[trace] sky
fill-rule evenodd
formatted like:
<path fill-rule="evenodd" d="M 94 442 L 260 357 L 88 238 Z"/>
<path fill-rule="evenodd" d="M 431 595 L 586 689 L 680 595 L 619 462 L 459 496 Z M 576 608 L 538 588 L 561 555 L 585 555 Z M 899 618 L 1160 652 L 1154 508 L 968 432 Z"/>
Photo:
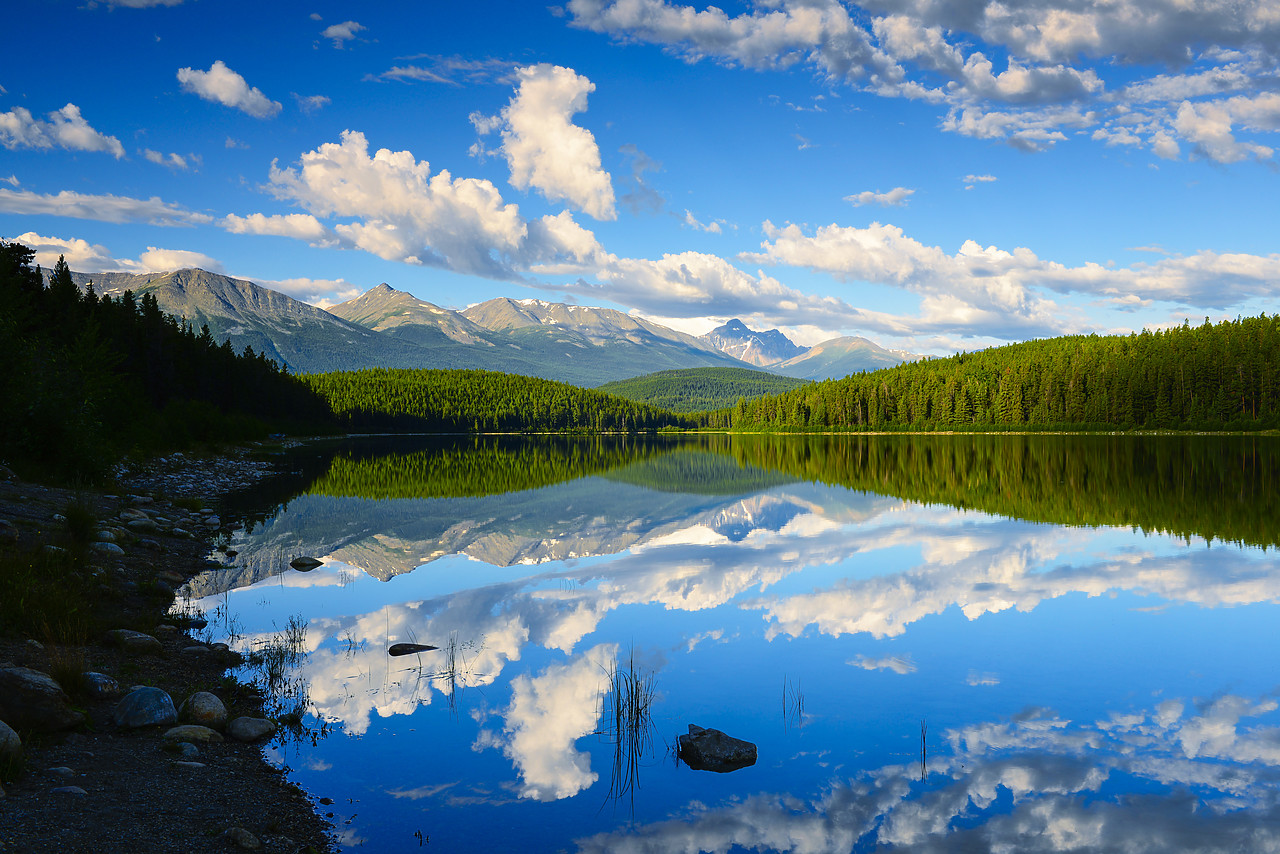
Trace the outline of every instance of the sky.
<path fill-rule="evenodd" d="M 29 244 L 46 267 L 64 254 L 72 270 L 154 272 L 195 266 L 253 281 L 323 308 L 383 283 L 454 310 L 498 296 L 611 307 L 698 334 L 737 316 L 754 329 L 779 328 L 803 346 L 848 334 L 919 353 L 942 354 L 1061 334 L 1117 333 L 1279 311 L 1280 7 L 1272 0 L 784 0 L 690 5 L 669 0 L 570 0 L 562 5 L 482 0 L 404 3 L 245 3 L 238 0 L 31 0 L 6 11 L 7 45 L 0 62 L 0 238 Z"/>

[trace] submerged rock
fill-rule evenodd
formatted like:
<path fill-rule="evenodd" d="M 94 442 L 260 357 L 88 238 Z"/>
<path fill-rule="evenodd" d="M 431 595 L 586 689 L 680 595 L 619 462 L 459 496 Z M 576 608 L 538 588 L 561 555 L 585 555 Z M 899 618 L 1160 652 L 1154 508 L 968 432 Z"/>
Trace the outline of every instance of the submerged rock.
<path fill-rule="evenodd" d="M 757 748 L 755 744 L 729 736 L 719 730 L 699 727 L 690 723 L 688 733 L 678 737 L 678 756 L 692 769 L 725 773 L 754 765 L 757 758 Z"/>
<path fill-rule="evenodd" d="M 323 565 L 323 562 L 313 557 L 303 556 L 290 561 L 290 565 L 293 569 L 304 572 L 312 570 Z"/>
<path fill-rule="evenodd" d="M 388 649 L 388 654 L 392 656 L 400 656 L 439 649 L 438 647 L 424 644 L 402 642 L 391 645 Z"/>

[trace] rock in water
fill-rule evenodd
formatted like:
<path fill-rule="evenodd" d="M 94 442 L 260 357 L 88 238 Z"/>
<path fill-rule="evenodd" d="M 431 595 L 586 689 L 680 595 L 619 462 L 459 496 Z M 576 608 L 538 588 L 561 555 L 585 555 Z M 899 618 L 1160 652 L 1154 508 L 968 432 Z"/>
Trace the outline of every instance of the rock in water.
<path fill-rule="evenodd" d="M 314 557 L 305 556 L 294 559 L 289 565 L 296 570 L 305 572 L 312 570 L 323 565 L 322 561 L 318 560 Z"/>
<path fill-rule="evenodd" d="M 84 721 L 84 715 L 72 709 L 69 698 L 57 682 L 42 672 L 22 667 L 0 667 L 0 718 L 16 729 L 50 732 L 76 726 Z"/>
<path fill-rule="evenodd" d="M 393 644 L 388 648 L 388 654 L 392 656 L 401 656 L 425 651 L 436 650 L 437 647 L 429 645 L 405 642 Z"/>
<path fill-rule="evenodd" d="M 113 719 L 117 726 L 130 729 L 151 726 L 171 726 L 177 723 L 177 712 L 169 695 L 161 689 L 152 687 L 141 687 L 126 695 L 117 705 L 113 713 Z"/>
<path fill-rule="evenodd" d="M 233 738 L 242 742 L 254 742 L 264 740 L 272 736 L 276 732 L 277 726 L 273 721 L 258 718 L 244 717 L 238 717 L 230 722 L 227 726 L 227 733 Z"/>
<path fill-rule="evenodd" d="M 729 736 L 718 730 L 699 727 L 690 723 L 688 734 L 678 737 L 678 756 L 692 769 L 725 773 L 754 765 L 757 758 L 757 749 L 755 744 Z"/>

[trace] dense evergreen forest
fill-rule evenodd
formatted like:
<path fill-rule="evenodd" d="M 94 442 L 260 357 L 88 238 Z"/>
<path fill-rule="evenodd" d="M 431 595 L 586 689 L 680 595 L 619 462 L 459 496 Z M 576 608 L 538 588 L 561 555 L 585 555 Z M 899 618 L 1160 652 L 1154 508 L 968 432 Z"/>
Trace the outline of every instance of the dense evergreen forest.
<path fill-rule="evenodd" d="M 479 370 L 379 369 L 309 375 L 302 379 L 325 399 L 345 428 L 352 431 L 497 432 L 627 432 L 693 427 L 695 420 L 604 393 L 539 378 Z"/>
<path fill-rule="evenodd" d="M 1204 430 L 1254 430 L 1280 427 L 1280 317 L 1263 316 L 1124 336 L 1073 336 L 1039 340 L 939 359 L 932 359 L 814 384 L 780 395 L 738 401 L 733 407 L 700 416 L 703 427 L 749 430 L 1054 430 L 1177 429 Z"/>
<path fill-rule="evenodd" d="M 27 476 L 49 476 L 64 480 L 94 481 L 106 477 L 115 461 L 129 451 L 184 447 L 194 441 L 243 440 L 290 428 L 323 429 L 329 417 L 323 401 L 273 362 L 248 350 L 236 354 L 228 344 L 217 345 L 206 328 L 198 332 L 161 311 L 149 294 L 139 301 L 129 292 L 117 299 L 78 289 L 66 264 L 60 259 L 46 288 L 40 269 L 30 265 L 35 251 L 18 243 L 0 242 L 0 353 L 4 353 L 4 370 L 0 374 L 0 400 L 4 400 L 5 416 L 0 422 L 0 458 Z"/>
<path fill-rule="evenodd" d="M 743 368 L 717 367 L 661 371 L 629 379 L 615 381 L 598 386 L 597 390 L 674 412 L 687 413 L 714 410 L 730 407 L 740 398 L 749 399 L 768 394 L 778 394 L 805 385 L 811 381 Z"/>

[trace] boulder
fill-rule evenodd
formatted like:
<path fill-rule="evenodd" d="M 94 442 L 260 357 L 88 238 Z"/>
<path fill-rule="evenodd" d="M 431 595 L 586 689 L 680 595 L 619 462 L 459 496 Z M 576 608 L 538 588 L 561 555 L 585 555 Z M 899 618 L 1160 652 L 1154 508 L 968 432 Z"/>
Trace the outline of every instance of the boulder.
<path fill-rule="evenodd" d="M 290 562 L 290 566 L 294 569 L 303 572 L 312 570 L 323 565 L 323 562 L 313 557 L 303 556 L 294 559 Z"/>
<path fill-rule="evenodd" d="M 20 736 L 6 723 L 0 720 L 0 766 L 14 763 L 21 759 L 23 754 L 23 748 Z"/>
<path fill-rule="evenodd" d="M 228 719 L 228 712 L 223 702 L 215 695 L 209 692 L 197 692 L 188 697 L 179 709 L 178 715 L 180 721 L 191 723 L 220 730 L 225 727 Z"/>
<path fill-rule="evenodd" d="M 255 742 L 265 740 L 275 734 L 278 726 L 272 721 L 259 718 L 239 717 L 230 721 L 227 727 L 227 734 L 240 742 Z"/>
<path fill-rule="evenodd" d="M 168 693 L 156 687 L 141 687 L 135 689 L 119 701 L 113 713 L 113 719 L 118 727 L 130 729 L 151 726 L 171 726 L 177 723 L 177 712 Z"/>
<path fill-rule="evenodd" d="M 106 699 L 118 696 L 123 692 L 120 685 L 113 677 L 97 672 L 84 672 L 81 679 L 83 691 L 92 699 Z"/>
<path fill-rule="evenodd" d="M 0 718 L 15 729 L 50 732 L 76 726 L 84 721 L 84 715 L 71 708 L 69 697 L 58 683 L 45 673 L 23 667 L 0 667 Z"/>
<path fill-rule="evenodd" d="M 123 556 L 124 552 L 122 548 L 115 543 L 107 542 L 93 542 L 89 547 L 94 554 L 106 556 Z"/>
<path fill-rule="evenodd" d="M 757 748 L 755 744 L 729 736 L 719 730 L 699 727 L 690 723 L 688 733 L 678 737 L 678 757 L 692 769 L 726 773 L 756 764 Z"/>
<path fill-rule="evenodd" d="M 159 655 L 163 653 L 163 646 L 159 640 L 152 635 L 125 629 L 118 629 L 107 632 L 107 637 L 109 642 L 131 655 Z"/>
<path fill-rule="evenodd" d="M 168 729 L 162 737 L 167 741 L 174 741 L 192 743 L 210 743 L 223 741 L 222 735 L 215 730 L 208 727 L 195 724 L 184 724 Z"/>

